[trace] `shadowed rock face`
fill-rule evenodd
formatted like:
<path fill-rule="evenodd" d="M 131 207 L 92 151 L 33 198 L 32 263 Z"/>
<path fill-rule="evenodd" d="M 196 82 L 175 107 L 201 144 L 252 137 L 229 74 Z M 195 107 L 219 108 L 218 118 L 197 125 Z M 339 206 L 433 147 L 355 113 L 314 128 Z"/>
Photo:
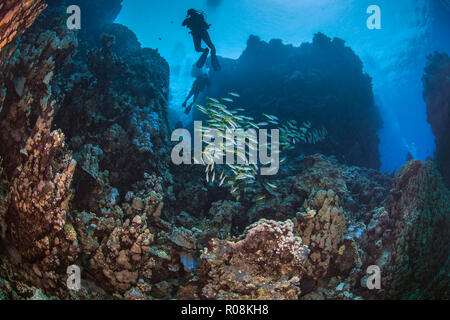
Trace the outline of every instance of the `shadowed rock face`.
<path fill-rule="evenodd" d="M 0 6 L 0 52 L 7 45 L 17 39 L 25 30 L 31 26 L 39 14 L 46 8 L 43 0 L 3 0 Z"/>
<path fill-rule="evenodd" d="M 430 123 L 435 139 L 436 145 L 435 160 L 444 178 L 445 183 L 450 186 L 450 59 L 447 54 L 436 53 L 428 57 L 428 63 L 425 69 L 425 74 L 423 78 L 424 90 L 424 98 L 427 104 L 427 110 L 428 122 Z"/>
<path fill-rule="evenodd" d="M 334 155 L 343 163 L 378 169 L 380 165 L 378 146 L 379 142 L 377 131 L 383 126 L 374 102 L 371 78 L 363 72 L 363 65 L 357 55 L 339 39 L 331 39 L 320 33 L 315 35 L 312 43 L 305 43 L 298 47 L 282 44 L 281 40 L 273 40 L 267 43 L 254 36 L 249 38 L 246 48 L 238 60 L 222 59 L 223 72 L 211 72 L 212 88 L 206 94 L 211 97 L 222 97 L 232 90 L 241 95 L 235 104 L 246 108 L 246 113 L 258 117 L 264 112 L 275 115 L 284 120 L 294 119 L 300 122 L 310 120 L 315 128 L 323 126 L 329 131 L 329 138 L 321 144 L 306 147 L 303 151 L 309 154 L 319 152 L 328 155 Z"/>
<path fill-rule="evenodd" d="M 345 165 L 333 158 L 318 154 L 289 159 L 272 181 L 278 188 L 270 192 L 261 184 L 249 185 L 238 202 L 225 190 L 203 182 L 203 168 L 170 167 L 167 116 L 169 66 L 156 50 L 141 47 L 132 31 L 119 24 L 106 24 L 91 32 L 73 32 L 65 28 L 65 8 L 62 1 L 47 1 L 52 3 L 12 48 L 14 54 L 0 65 L 0 278 L 0 299 L 47 299 L 46 295 L 64 299 L 356 299 L 402 298 L 448 299 L 448 244 L 450 196 L 432 162 L 411 161 L 394 177 L 371 169 Z M 254 69 L 244 69 L 249 65 L 265 66 L 261 78 L 255 77 L 255 82 L 276 93 L 281 110 L 268 106 L 260 107 L 286 118 L 298 113 L 284 108 L 282 89 L 293 96 L 297 91 L 310 98 L 293 107 L 300 108 L 319 125 L 323 122 L 336 137 L 354 125 L 346 112 L 343 117 L 328 104 L 319 112 L 312 108 L 321 101 L 324 92 L 332 92 L 340 109 L 348 102 L 342 96 L 349 95 L 362 106 L 374 106 L 360 102 L 371 97 L 370 79 L 364 75 L 355 55 L 340 42 L 318 35 L 313 43 L 294 48 L 275 42 L 268 44 L 253 39 L 249 47 L 266 53 L 260 56 L 245 52 L 241 63 L 229 60 L 248 76 Z M 382 291 L 364 288 L 367 265 L 379 265 L 383 273 Z M 67 266 L 75 263 L 83 269 L 82 289 L 77 292 L 67 291 Z M 338 56 L 328 69 L 319 65 L 320 53 L 329 50 Z M 250 93 L 242 91 L 243 98 L 251 102 L 252 90 L 262 90 L 257 86 L 249 86 Z M 363 108 L 356 115 L 361 119 L 375 115 Z M 288 73 L 291 79 L 282 87 L 277 84 Z M 355 126 L 361 135 L 371 133 L 362 126 Z M 439 84 L 442 77 L 430 77 L 431 84 Z M 348 121 L 345 130 L 333 122 Z M 272 71 L 270 62 L 280 61 Z M 236 91 L 244 85 L 224 89 Z M 272 75 L 276 81 L 261 80 Z M 302 70 L 291 76 L 292 70 Z M 427 74 L 441 75 L 431 70 Z M 360 139 L 355 133 L 352 141 Z"/>

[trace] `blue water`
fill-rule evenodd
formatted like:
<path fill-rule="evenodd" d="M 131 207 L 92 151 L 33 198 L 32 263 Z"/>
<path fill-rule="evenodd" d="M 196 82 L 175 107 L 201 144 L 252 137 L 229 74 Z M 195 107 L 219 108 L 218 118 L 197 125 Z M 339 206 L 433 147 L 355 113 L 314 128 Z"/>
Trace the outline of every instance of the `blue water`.
<path fill-rule="evenodd" d="M 125 0 L 123 10 L 116 21 L 127 26 L 136 33 L 143 46 L 157 48 L 171 66 L 171 97 L 169 110 L 171 123 L 187 122 L 191 119 L 182 112 L 181 104 L 190 88 L 193 80 L 190 75 L 191 67 L 199 55 L 194 52 L 191 37 L 181 24 L 189 7 L 205 11 L 209 23 L 213 24 L 210 33 L 221 57 L 237 58 L 245 48 L 249 35 L 254 34 L 265 40 L 280 38 L 284 43 L 296 45 L 312 40 L 313 34 L 319 31 L 329 36 L 343 38 L 362 59 L 366 72 L 372 76 L 377 104 L 384 119 L 384 127 L 379 133 L 382 171 L 392 172 L 404 164 L 408 151 L 417 159 L 423 160 L 433 155 L 435 147 L 432 133 L 426 119 L 425 104 L 422 97 L 422 77 L 427 55 L 435 50 L 449 51 L 450 14 L 438 0 L 301 0 L 242 0 L 236 1 L 214 0 L 171 0 L 165 1 Z M 369 30 L 366 26 L 366 21 L 369 16 L 366 12 L 367 7 L 375 3 L 381 8 L 382 20 L 382 30 Z"/>

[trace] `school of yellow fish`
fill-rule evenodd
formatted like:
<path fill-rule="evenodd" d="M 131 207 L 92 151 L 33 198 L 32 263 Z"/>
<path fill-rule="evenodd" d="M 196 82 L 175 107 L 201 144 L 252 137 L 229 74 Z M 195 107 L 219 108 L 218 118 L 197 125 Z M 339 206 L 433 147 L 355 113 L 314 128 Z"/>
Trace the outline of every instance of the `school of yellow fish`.
<path fill-rule="evenodd" d="M 206 166 L 205 173 L 207 183 L 217 183 L 220 187 L 225 186 L 229 187 L 233 196 L 239 201 L 240 197 L 240 191 L 246 192 L 248 184 L 262 183 L 263 187 L 270 193 L 277 189 L 276 185 L 262 179 L 257 179 L 259 168 L 258 164 L 249 163 L 249 153 L 257 148 L 258 142 L 250 136 L 246 136 L 250 143 L 245 142 L 245 157 L 235 149 L 235 154 L 242 164 L 233 164 L 217 165 L 224 156 L 224 152 L 218 152 L 211 128 L 224 140 L 218 144 L 220 150 L 225 150 L 225 144 L 227 133 L 238 129 L 246 130 L 251 129 L 279 129 L 280 135 L 280 150 L 295 150 L 295 145 L 300 142 L 314 144 L 324 140 L 327 135 L 326 129 L 313 129 L 309 120 L 299 127 L 294 119 L 281 124 L 278 117 L 263 113 L 265 120 L 257 123 L 254 118 L 240 114 L 246 110 L 241 108 L 232 109 L 224 103 L 234 104 L 233 98 L 240 98 L 237 93 L 230 92 L 226 98 L 221 98 L 222 102 L 213 98 L 209 98 L 206 107 L 196 105 L 197 109 L 208 117 L 206 124 L 200 128 L 205 144 L 202 155 L 202 159 L 193 160 Z M 270 153 L 271 151 L 270 142 L 265 145 Z M 265 200 L 265 195 L 256 199 L 256 201 Z M 286 157 L 282 157 L 280 163 L 286 162 Z M 231 143 L 236 146 L 237 142 L 233 139 Z M 272 138 L 269 133 L 267 138 Z"/>

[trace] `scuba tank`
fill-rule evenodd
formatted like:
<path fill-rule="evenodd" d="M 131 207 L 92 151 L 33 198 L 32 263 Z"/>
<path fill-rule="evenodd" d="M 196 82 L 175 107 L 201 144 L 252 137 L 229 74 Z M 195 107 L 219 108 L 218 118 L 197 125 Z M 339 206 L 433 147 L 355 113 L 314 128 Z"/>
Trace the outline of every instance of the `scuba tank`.
<path fill-rule="evenodd" d="M 206 14 L 202 12 L 195 10 L 195 14 L 190 16 L 191 17 L 187 17 L 187 22 L 188 20 L 187 26 L 192 30 L 200 29 L 203 30 L 208 30 L 211 26 L 212 25 L 207 23 L 205 18 Z"/>

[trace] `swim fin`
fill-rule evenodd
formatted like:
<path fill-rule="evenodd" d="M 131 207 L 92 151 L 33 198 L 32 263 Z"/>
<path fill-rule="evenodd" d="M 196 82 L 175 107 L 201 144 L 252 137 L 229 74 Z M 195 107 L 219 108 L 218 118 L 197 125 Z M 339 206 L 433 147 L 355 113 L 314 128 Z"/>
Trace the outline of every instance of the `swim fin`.
<path fill-rule="evenodd" d="M 184 113 L 187 115 L 189 115 L 192 109 L 193 103 L 191 104 L 186 108 Z"/>
<path fill-rule="evenodd" d="M 196 64 L 197 68 L 202 69 L 200 68 L 204 68 L 203 67 L 206 62 L 209 52 L 209 50 L 205 52 L 204 52 L 199 59 Z"/>
<path fill-rule="evenodd" d="M 216 55 L 215 54 L 211 54 L 211 64 L 214 70 L 216 71 L 220 71 L 221 69 L 221 67 L 218 59 Z"/>

